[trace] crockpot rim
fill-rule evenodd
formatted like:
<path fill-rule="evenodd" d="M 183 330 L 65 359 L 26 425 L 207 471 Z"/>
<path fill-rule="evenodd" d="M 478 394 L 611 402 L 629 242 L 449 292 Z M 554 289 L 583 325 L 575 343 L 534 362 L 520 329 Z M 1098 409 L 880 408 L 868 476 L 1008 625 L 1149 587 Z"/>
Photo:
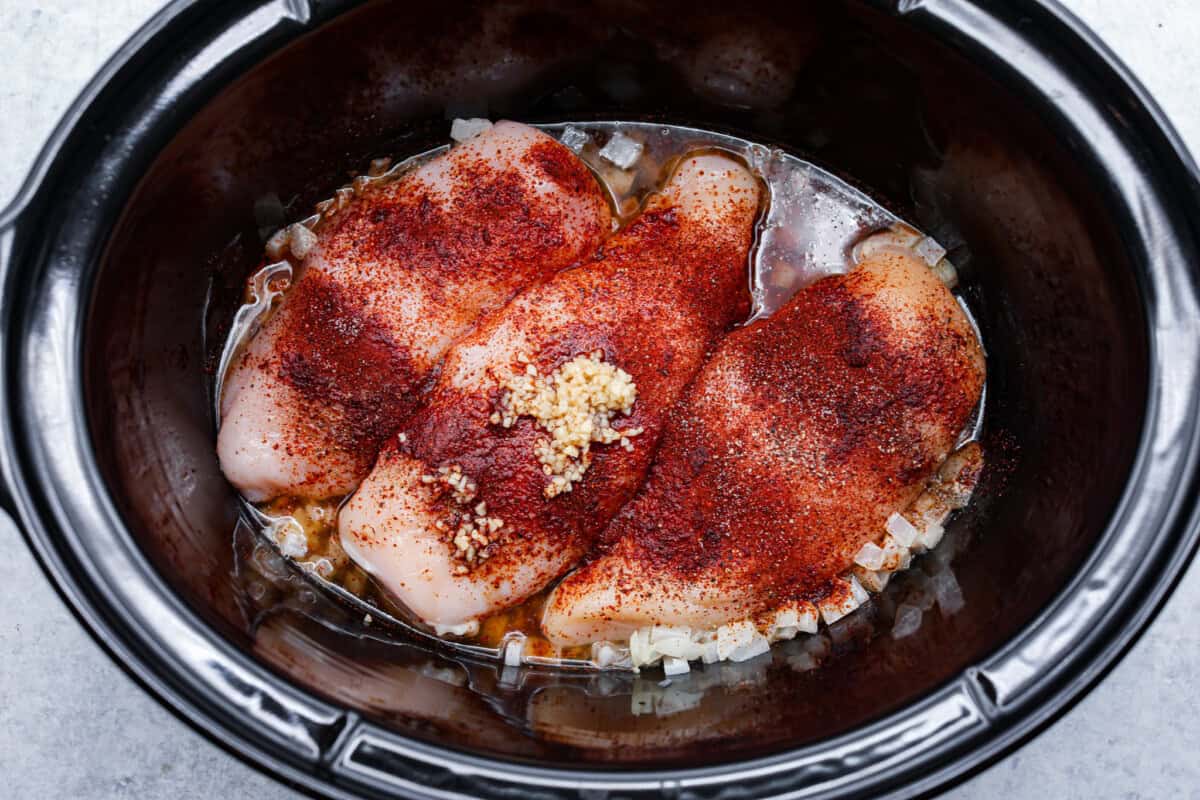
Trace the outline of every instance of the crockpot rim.
<path fill-rule="evenodd" d="M 5 363 L 3 372 L 6 384 L 2 399 L 4 447 L 0 448 L 0 463 L 9 495 L 4 503 L 54 586 L 76 617 L 114 661 L 172 712 L 231 753 L 301 791 L 351 796 L 332 782 L 331 764 L 319 753 L 315 769 L 299 769 L 295 758 L 281 751 L 268 753 L 261 743 L 249 740 L 231 719 L 217 719 L 194 697 L 185 696 L 146 663 L 147 653 L 135 651 L 107 618 L 119 611 L 97 604 L 95 587 L 81 587 L 43 523 L 30 492 L 29 477 L 15 459 L 15 436 L 10 400 L 13 364 Z M 987 746 L 956 754 L 923 779 L 879 782 L 873 786 L 892 793 L 914 788 L 927 792 L 972 775 L 1044 729 L 1085 695 L 1123 656 L 1156 616 L 1197 548 L 1196 506 L 1193 501 L 1167 568 L 1154 587 L 1154 597 L 1139 607 L 1140 623 L 1109 635 L 1084 675 L 1064 686 L 1041 687 L 1050 697 L 1050 711 L 1026 711 L 1006 720 L 998 716 L 984 733 Z M 9 295 L 17 271 L 12 268 L 20 220 L 54 185 L 52 167 L 63 158 L 68 138 L 92 109 L 102 91 L 116 81 L 125 67 L 193 9 L 216 8 L 220 0 L 176 0 L 158 13 L 116 52 L 65 114 L 11 206 L 0 214 L 0 258 L 6 290 L 0 303 L 0 323 L 8 335 L 2 358 L 8 362 L 14 313 Z M 1053 0 L 1024 0 L 1021 6 L 1046 13 L 1073 45 L 1092 55 L 1131 94 L 1149 119 L 1149 131 L 1162 137 L 1153 155 L 1174 164 L 1182 167 L 1185 174 L 1173 177 L 1186 185 L 1174 192 L 1197 206 L 1196 165 L 1162 111 L 1097 37 Z M 740 772 L 790 758 L 808 746 L 759 759 L 700 770 L 648 770 L 642 782 L 660 785 L 704 773 Z M 331 729 L 334 738 L 325 746 L 345 756 L 360 726 L 358 714 L 343 709 L 343 721 Z M 934 689 L 926 697 L 840 736 L 832 741 L 853 737 L 896 716 L 944 697 L 961 679 Z M 279 6 L 282 16 L 298 24 L 287 39 L 307 33 L 311 18 L 304 0 L 283 0 L 258 6 Z M 464 754 L 460 751 L 404 740 L 415 757 L 430 753 L 464 763 L 474 761 L 503 765 L 499 760 Z M 1193 424 L 1189 441 L 1185 487 L 1194 485 L 1197 433 Z M 918 17 L 924 4 L 903 1 L 879 4 Z M 975 682 L 967 693 L 984 707 L 997 705 Z M 1126 494 L 1142 467 L 1147 434 L 1144 430 L 1137 463 L 1131 470 Z M 204 627 L 196 614 L 171 597 L 178 612 Z M 529 768 L 534 772 L 574 776 L 585 774 L 549 768 Z M 637 769 L 624 773 L 594 773 L 602 780 L 641 774 Z M 1060 595 L 1028 627 L 1032 627 L 1059 606 Z M 265 45 L 257 36 L 239 47 L 256 51 Z M 257 669 L 264 669 L 242 653 L 234 653 Z M 335 706 L 323 701 L 310 704 L 317 709 Z M 1176 490 L 1175 501 L 1185 503 L 1184 491 Z M 222 740 L 221 734 L 236 736 L 238 743 Z M 1158 341 L 1150 330 L 1149 341 L 1152 351 Z M 1110 536 L 1113 522 L 1096 547 Z M 398 735 L 380 732 L 387 739 L 401 739 Z M 965 742 L 955 742 L 955 750 L 965 750 Z M 316 778 L 320 786 L 304 785 Z M 505 765 L 509 772 L 525 770 Z M 110 517 L 119 519 L 109 504 Z M 90 465 L 96 478 L 95 460 Z M 1183 517 L 1183 509 L 1172 516 Z"/>

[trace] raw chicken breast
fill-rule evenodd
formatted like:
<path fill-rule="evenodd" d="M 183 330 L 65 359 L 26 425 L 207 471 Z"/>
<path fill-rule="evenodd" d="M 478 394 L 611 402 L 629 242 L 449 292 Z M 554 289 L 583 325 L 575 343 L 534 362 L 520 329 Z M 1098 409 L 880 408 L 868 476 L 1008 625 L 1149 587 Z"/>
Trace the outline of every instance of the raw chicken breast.
<path fill-rule="evenodd" d="M 661 194 L 651 198 L 641 215 L 606 243 L 597 259 L 523 293 L 450 350 L 426 405 L 411 418 L 339 515 L 340 540 L 347 553 L 420 619 L 440 629 L 466 629 L 479 617 L 523 601 L 572 566 L 643 479 L 664 417 L 721 332 L 748 314 L 748 259 L 760 188 L 746 168 L 726 156 L 704 155 L 684 159 Z M 511 405 L 531 383 L 558 395 L 533 416 Z M 553 449 L 549 431 L 557 425 L 561 434 L 583 434 L 583 441 Z"/>
<path fill-rule="evenodd" d="M 321 228 L 291 291 L 231 368 L 223 394 L 218 453 L 224 474 L 253 502 L 285 494 L 318 499 L 350 493 L 368 472 L 383 441 L 414 408 L 416 390 L 450 343 L 522 288 L 592 254 L 612 226 L 606 196 L 585 165 L 557 141 L 523 124 L 501 122 L 398 180 L 365 188 Z"/>
<path fill-rule="evenodd" d="M 773 316 L 728 335 L 669 417 L 656 462 L 644 486 L 603 534 L 607 553 L 565 578 L 546 602 L 542 630 L 556 646 L 627 640 L 637 628 L 658 624 L 706 630 L 744 619 L 755 620 L 794 601 L 818 601 L 831 592 L 831 582 L 849 570 L 863 543 L 881 540 L 890 514 L 907 508 L 951 450 L 980 397 L 984 376 L 982 352 L 968 320 L 950 292 L 911 250 L 883 246 L 850 274 L 828 278 L 804 290 Z"/>

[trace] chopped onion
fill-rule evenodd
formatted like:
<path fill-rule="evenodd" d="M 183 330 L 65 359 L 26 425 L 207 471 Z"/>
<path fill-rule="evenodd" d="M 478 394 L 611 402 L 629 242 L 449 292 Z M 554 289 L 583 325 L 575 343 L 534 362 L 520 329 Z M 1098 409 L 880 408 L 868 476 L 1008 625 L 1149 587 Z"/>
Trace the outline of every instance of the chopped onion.
<path fill-rule="evenodd" d="M 919 543 L 924 549 L 929 550 L 935 549 L 942 539 L 945 531 L 943 526 L 937 522 L 929 521 L 926 524 L 920 536 Z"/>
<path fill-rule="evenodd" d="M 828 625 L 832 625 L 850 612 L 843 609 L 842 605 L 835 603 L 824 603 L 819 606 L 824 622 Z"/>
<path fill-rule="evenodd" d="M 468 620 L 468 621 L 451 625 L 435 624 L 432 625 L 436 635 L 441 636 L 451 635 L 456 636 L 471 636 L 477 633 L 479 629 L 479 624 L 478 620 Z"/>
<path fill-rule="evenodd" d="M 860 565 L 868 570 L 878 570 L 883 566 L 884 556 L 884 551 L 873 542 L 867 542 L 860 549 L 854 560 L 855 563 Z"/>
<path fill-rule="evenodd" d="M 735 648 L 728 656 L 729 660 L 735 662 L 740 662 L 749 660 L 769 651 L 770 644 L 766 637 L 763 636 L 755 631 L 755 634 L 749 643 Z"/>
<path fill-rule="evenodd" d="M 663 669 L 665 674 L 669 676 L 690 673 L 690 667 L 687 660 L 680 658 L 667 656 L 663 660 Z"/>
<path fill-rule="evenodd" d="M 869 570 L 857 565 L 854 569 L 854 575 L 867 590 L 873 592 L 881 592 L 886 586 L 890 578 L 891 573 L 884 571 L 875 571 Z"/>
<path fill-rule="evenodd" d="M 778 609 L 768 628 L 767 639 L 771 641 L 790 640 L 801 632 L 814 633 L 818 630 L 819 619 L 818 612 L 813 604 L 805 602 L 796 602 Z"/>
<path fill-rule="evenodd" d="M 642 154 L 644 147 L 641 143 L 617 131 L 609 140 L 600 151 L 599 155 L 603 159 L 626 171 L 634 166 Z"/>
<path fill-rule="evenodd" d="M 520 638 L 514 638 L 508 641 L 504 650 L 504 662 L 505 666 L 520 666 L 525 643 L 523 636 Z"/>
<path fill-rule="evenodd" d="M 308 552 L 308 546 L 307 539 L 299 523 L 291 517 L 284 517 L 271 523 L 269 531 L 281 554 L 286 557 L 296 559 L 304 557 Z"/>
<path fill-rule="evenodd" d="M 650 632 L 650 642 L 655 643 L 666 640 L 683 638 L 684 639 L 690 639 L 691 635 L 691 628 L 684 626 L 654 625 Z"/>
<path fill-rule="evenodd" d="M 817 605 L 825 624 L 830 625 L 857 609 L 869 596 L 855 578 L 851 577 L 849 581 L 841 580 L 835 582 L 835 588 L 831 595 Z"/>
<path fill-rule="evenodd" d="M 869 594 L 867 591 L 854 576 L 850 576 L 848 582 L 851 588 L 851 598 L 860 606 L 867 602 L 870 598 Z"/>
<path fill-rule="evenodd" d="M 786 641 L 795 638 L 799 631 L 798 626 L 777 626 L 772 629 L 771 635 L 768 638 L 769 641 Z"/>
<path fill-rule="evenodd" d="M 911 560 L 909 549 L 890 534 L 885 536 L 883 545 L 884 561 L 881 571 L 894 572 L 907 568 Z"/>
<path fill-rule="evenodd" d="M 597 666 L 602 668 L 615 665 L 619 658 L 618 649 L 608 642 L 598 642 L 592 644 L 592 660 Z"/>
<path fill-rule="evenodd" d="M 268 257 L 273 261 L 277 261 L 283 258 L 289 243 L 290 236 L 287 228 L 283 228 L 274 233 L 268 240 L 265 247 L 265 251 Z"/>
<path fill-rule="evenodd" d="M 733 652 L 750 644 L 758 633 L 753 623 L 745 620 L 739 622 L 721 626 L 717 632 L 717 652 L 720 660 L 729 659 Z"/>
<path fill-rule="evenodd" d="M 851 258 L 854 264 L 859 264 L 868 259 L 886 247 L 911 248 L 922 238 L 921 234 L 914 229 L 902 223 L 898 223 L 889 229 L 872 234 L 856 244 L 851 253 Z"/>
<path fill-rule="evenodd" d="M 333 563 L 328 558 L 320 558 L 313 562 L 306 562 L 305 567 L 318 575 L 322 577 L 328 577 L 333 573 L 334 569 Z"/>
<path fill-rule="evenodd" d="M 655 649 L 663 655 L 685 660 L 700 657 L 700 647 L 692 641 L 690 628 L 672 628 L 664 626 L 655 626 L 651 634 L 651 641 Z"/>
<path fill-rule="evenodd" d="M 887 530 L 899 543 L 905 547 L 911 547 L 917 539 L 919 532 L 908 520 L 898 513 L 893 513 L 887 520 Z"/>
<path fill-rule="evenodd" d="M 560 142 L 569 149 L 578 154 L 579 154 L 590 140 L 590 136 L 584 131 L 573 126 L 567 125 L 560 137 Z"/>
<path fill-rule="evenodd" d="M 819 624 L 819 616 L 818 611 L 815 605 L 808 602 L 799 605 L 797 626 L 800 631 L 811 634 L 816 634 Z"/>
<path fill-rule="evenodd" d="M 369 165 L 367 175 L 371 177 L 378 177 L 386 173 L 391 166 L 393 160 L 389 157 L 383 157 L 372 160 Z"/>
<path fill-rule="evenodd" d="M 288 228 L 288 238 L 290 251 L 294 257 L 301 260 L 305 259 L 317 241 L 317 235 L 302 224 L 296 223 Z"/>
<path fill-rule="evenodd" d="M 651 665 L 657 662 L 661 656 L 657 649 L 650 642 L 651 629 L 642 628 L 634 631 L 629 640 L 629 649 L 633 665 L 637 667 Z"/>
<path fill-rule="evenodd" d="M 798 626 L 799 615 L 795 608 L 785 608 L 779 610 L 776 614 L 773 625 L 780 628 Z"/>
<path fill-rule="evenodd" d="M 912 247 L 913 251 L 921 257 L 930 267 L 934 267 L 943 259 L 946 254 L 946 250 L 936 240 L 931 237 L 924 237 Z"/>
<path fill-rule="evenodd" d="M 293 558 L 300 558 L 306 555 L 308 550 L 306 537 L 301 533 L 293 531 L 288 531 L 281 538 L 279 542 L 280 550 L 283 555 Z"/>
<path fill-rule="evenodd" d="M 947 259 L 943 258 L 930 268 L 947 288 L 954 288 L 958 283 L 958 277 L 956 267 Z"/>
<path fill-rule="evenodd" d="M 492 127 L 492 123 L 488 119 L 477 118 L 465 119 L 457 118 L 452 121 L 450 133 L 450 138 L 458 143 L 474 137 L 488 130 Z"/>

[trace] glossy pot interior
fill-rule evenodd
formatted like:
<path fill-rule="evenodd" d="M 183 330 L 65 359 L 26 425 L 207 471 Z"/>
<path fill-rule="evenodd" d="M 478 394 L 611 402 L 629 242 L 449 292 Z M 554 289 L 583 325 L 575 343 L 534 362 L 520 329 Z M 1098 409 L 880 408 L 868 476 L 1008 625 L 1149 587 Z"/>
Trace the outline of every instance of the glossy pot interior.
<path fill-rule="evenodd" d="M 89 435 L 107 493 L 137 543 L 175 593 L 225 639 L 295 686 L 412 739 L 504 760 L 560 767 L 696 767 L 772 754 L 845 733 L 927 696 L 1006 644 L 1065 588 L 1107 527 L 1136 458 L 1152 382 L 1145 297 L 1125 238 L 1134 224 L 1077 136 L 1022 91 L 1006 70 L 873 5 L 787 2 L 744 8 L 638 3 L 473 5 L 447 0 L 430 4 L 371 4 L 336 16 L 267 58 L 224 60 L 200 94 L 173 98 L 180 108 L 160 151 L 126 201 L 94 273 L 80 347 Z M 245 278 L 262 257 L 263 197 L 275 194 L 295 220 L 375 156 L 411 154 L 443 140 L 454 116 L 489 116 L 531 121 L 601 118 L 662 120 L 721 130 L 782 145 L 842 175 L 950 247 L 988 349 L 987 468 L 976 502 L 954 522 L 952 571 L 964 601 L 955 614 L 932 607 L 915 635 L 892 637 L 893 606 L 904 600 L 903 583 L 834 631 L 823 668 L 802 669 L 806 650 L 796 641 L 750 663 L 706 668 L 666 688 L 660 678 L 497 669 L 371 631 L 317 595 L 297 590 L 276 606 L 249 593 L 243 545 L 232 545 L 239 507 L 214 458 L 213 366 Z"/>

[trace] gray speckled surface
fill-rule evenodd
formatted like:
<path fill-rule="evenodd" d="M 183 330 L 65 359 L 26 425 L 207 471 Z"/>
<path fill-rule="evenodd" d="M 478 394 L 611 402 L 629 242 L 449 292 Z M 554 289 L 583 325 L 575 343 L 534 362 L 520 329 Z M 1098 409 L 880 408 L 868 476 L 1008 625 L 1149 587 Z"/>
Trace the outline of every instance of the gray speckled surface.
<path fill-rule="evenodd" d="M 11 523 L 0 519 L 0 549 L 12 554 L 0 589 L 0 796 L 15 798 L 169 798 L 184 800 L 219 797 L 292 798 L 298 795 L 227 756 L 151 700 L 106 657 L 77 624 L 45 580 Z M 1097 689 L 1031 743 L 947 794 L 956 800 L 980 798 L 1200 798 L 1200 696 L 1195 679 L 1200 663 L 1200 632 L 1195 609 L 1200 606 L 1200 563 L 1194 565 L 1151 629 Z M 101 4 L 62 0 L 0 0 L 0 200 L 10 198 L 56 120 L 104 59 L 161 5 L 161 0 L 106 0 Z M 1065 4 L 1095 28 L 1153 92 L 1195 151 L 1200 151 L 1200 5 L 1194 0 L 1069 0 Z"/>

